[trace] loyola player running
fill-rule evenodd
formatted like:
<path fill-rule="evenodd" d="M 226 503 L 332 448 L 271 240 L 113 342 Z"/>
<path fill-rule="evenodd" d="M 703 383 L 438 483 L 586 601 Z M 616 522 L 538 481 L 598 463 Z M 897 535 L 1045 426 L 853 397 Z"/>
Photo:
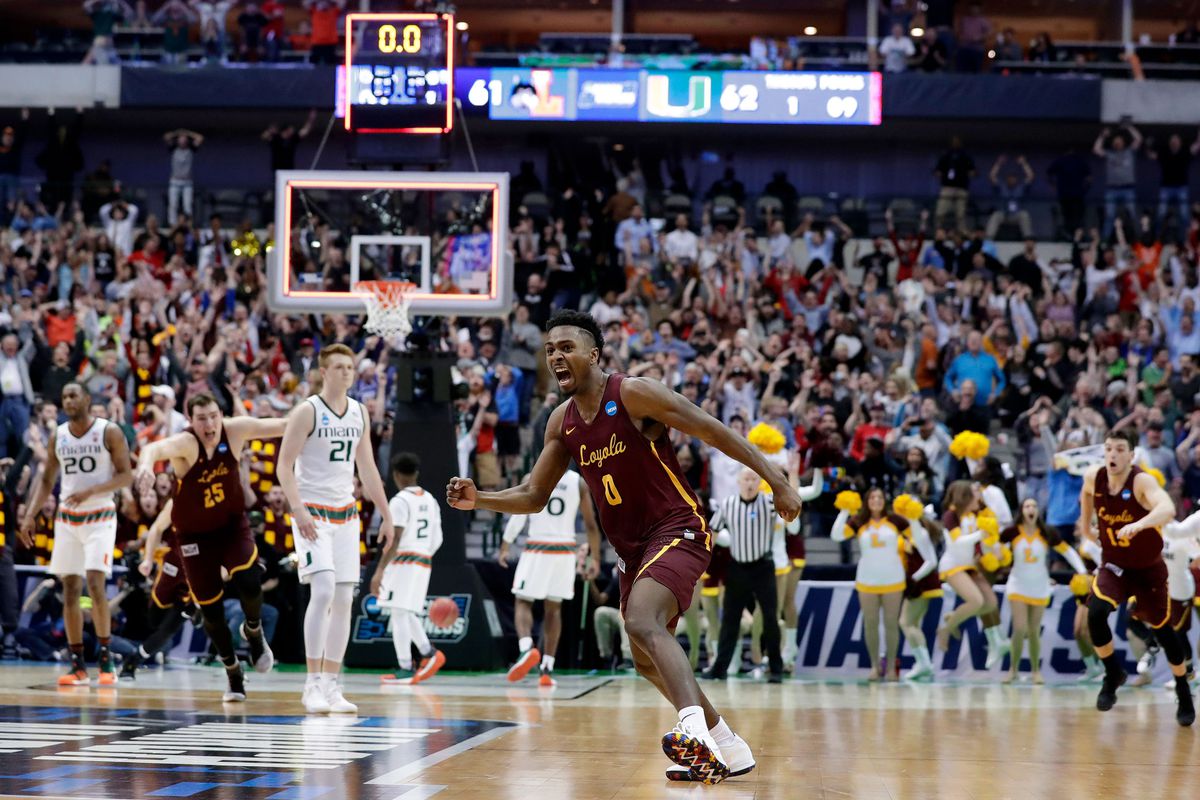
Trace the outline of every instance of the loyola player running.
<path fill-rule="evenodd" d="M 80 602 L 85 576 L 93 606 L 93 621 L 99 644 L 100 685 L 113 685 L 116 681 L 109 649 L 111 621 L 106 590 L 106 580 L 111 574 L 117 524 L 113 493 L 133 484 L 127 441 L 119 428 L 89 414 L 90 396 L 79 383 L 69 383 L 62 389 L 62 407 L 68 419 L 50 435 L 48 458 L 18 533 L 23 546 L 32 547 L 35 520 L 57 479 L 61 481 L 60 502 L 55 521 L 55 543 L 48 572 L 61 578 L 64 589 L 64 620 L 71 657 L 70 671 L 58 679 L 59 686 L 87 685 L 89 681 L 83 655 L 83 613 Z"/>
<path fill-rule="evenodd" d="M 422 624 L 431 570 L 431 560 L 443 541 L 440 509 L 436 500 L 418 485 L 420 461 L 414 453 L 399 453 L 391 459 L 392 478 L 399 491 L 389 504 L 396 536 L 380 558 L 370 587 L 380 606 L 391 608 L 392 633 L 399 666 L 398 673 L 382 677 L 385 684 L 410 684 L 430 679 L 445 663 L 445 655 L 431 646 Z M 417 647 L 422 659 L 414 671 L 412 645 Z"/>
<path fill-rule="evenodd" d="M 337 683 L 349 636 L 353 593 L 360 577 L 359 545 L 360 525 L 354 493 L 355 465 L 367 496 L 381 512 L 380 541 L 386 549 L 393 540 L 393 523 L 383 484 L 375 463 L 369 429 L 369 417 L 364 406 L 346 394 L 356 377 L 353 352 L 345 345 L 335 344 L 322 348 L 318 360 L 322 382 L 321 392 L 306 399 L 290 413 L 280 451 L 278 479 L 292 511 L 300 581 L 310 584 L 311 594 L 303 625 L 308 675 L 302 698 L 309 713 L 356 713 L 357 707 L 345 699 Z"/>
<path fill-rule="evenodd" d="M 499 566 L 506 567 L 511 545 L 528 526 L 529 538 L 518 562 L 512 590 L 515 597 L 514 621 L 519 638 L 519 658 L 508 672 L 507 679 L 512 682 L 520 681 L 541 659 L 539 685 L 545 687 L 555 686 L 552 675 L 558 641 L 561 633 L 561 604 L 574 597 L 576 542 L 575 523 L 578 512 L 582 509 L 589 542 L 589 558 L 598 560 L 600 552 L 600 534 L 589 492 L 576 471 L 566 471 L 558 482 L 544 508 L 533 515 L 512 515 L 507 524 L 498 556 Z M 540 655 L 531 638 L 534 601 L 544 601 L 543 641 L 544 649 Z"/>

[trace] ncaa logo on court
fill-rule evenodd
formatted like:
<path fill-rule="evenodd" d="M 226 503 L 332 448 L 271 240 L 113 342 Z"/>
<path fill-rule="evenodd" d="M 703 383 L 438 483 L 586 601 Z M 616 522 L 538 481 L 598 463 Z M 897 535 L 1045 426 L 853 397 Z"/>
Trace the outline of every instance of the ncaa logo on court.
<path fill-rule="evenodd" d="M 617 406 L 616 402 L 610 400 L 605 406 L 605 413 L 609 416 L 614 416 L 617 412 Z"/>

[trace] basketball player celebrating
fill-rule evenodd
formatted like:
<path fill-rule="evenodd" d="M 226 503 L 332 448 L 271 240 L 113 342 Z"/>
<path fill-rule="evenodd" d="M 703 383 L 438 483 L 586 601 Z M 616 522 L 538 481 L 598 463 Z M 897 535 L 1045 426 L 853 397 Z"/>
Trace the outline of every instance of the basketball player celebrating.
<path fill-rule="evenodd" d="M 598 365 L 605 342 L 596 321 L 586 313 L 560 310 L 547 323 L 546 360 L 560 391 L 570 398 L 552 412 L 545 432 L 545 445 L 530 474 L 522 484 L 499 492 L 478 491 L 470 479 L 455 477 L 446 488 L 449 505 L 465 511 L 478 507 L 509 514 L 532 514 L 544 508 L 571 460 L 575 460 L 600 512 L 600 523 L 619 557 L 621 605 L 636 667 L 676 708 L 681 721 L 661 740 L 665 754 L 688 771 L 669 777 L 711 783 L 751 770 L 755 763 L 746 743 L 736 736 L 700 690 L 686 656 L 673 634 L 677 621 L 690 604 L 694 586 L 710 561 L 712 537 L 696 496 L 683 479 L 668 437 L 670 426 L 699 439 L 754 469 L 772 487 L 777 511 L 789 522 L 797 516 L 802 503 L 782 470 L 769 464 L 755 447 L 683 397 L 654 380 L 605 373 Z"/>
<path fill-rule="evenodd" d="M 561 606 L 563 601 L 572 599 L 574 595 L 576 552 L 575 519 L 582 508 L 589 543 L 588 580 L 598 575 L 600 536 L 590 495 L 578 472 L 567 470 L 556 484 L 545 507 L 533 515 L 512 515 L 507 524 L 498 556 L 499 566 L 506 567 L 511 545 L 528 525 L 529 538 L 518 562 L 512 590 L 515 598 L 514 621 L 519 638 L 519 659 L 508 671 L 507 679 L 511 682 L 521 681 L 541 657 L 539 686 L 552 688 L 555 684 L 552 674 L 562 625 Z M 533 604 L 536 600 L 544 602 L 543 639 L 544 649 L 540 655 L 532 640 Z"/>
<path fill-rule="evenodd" d="M 389 503 L 396 536 L 382 554 L 371 582 L 371 592 L 378 600 L 379 605 L 391 608 L 391 624 L 399 671 L 382 679 L 385 684 L 412 684 L 431 678 L 445 663 L 444 653 L 432 647 L 420 619 L 424 614 L 433 556 L 443 541 L 440 509 L 435 499 L 418 485 L 420 462 L 415 453 L 397 453 L 391 460 L 392 478 L 399 491 Z M 411 647 L 415 644 L 422 660 L 414 671 Z"/>
<path fill-rule="evenodd" d="M 99 684 L 107 686 L 117 683 L 110 652 L 111 620 L 105 584 L 112 571 L 112 557 L 116 534 L 116 510 L 113 493 L 131 485 L 133 478 L 126 439 L 118 427 L 90 414 L 91 397 L 79 383 L 68 383 L 61 392 L 62 407 L 68 419 L 52 433 L 47 447 L 48 457 L 18 533 L 24 547 L 32 547 L 37 514 L 51 493 L 56 481 L 61 482 L 59 507 L 55 518 L 54 545 L 48 572 L 61 578 L 64 590 L 64 623 L 71 656 L 71 670 L 57 680 L 60 686 L 89 685 L 83 653 L 83 612 L 80 602 L 85 577 L 93 610 L 93 622 L 99 645 Z"/>
<path fill-rule="evenodd" d="M 1132 596 L 1137 596 L 1137 608 L 1132 614 L 1149 625 L 1168 660 L 1173 674 L 1178 704 L 1176 718 L 1181 727 L 1194 724 L 1195 712 L 1186 674 L 1185 653 L 1177 638 L 1169 628 L 1168 571 L 1162 556 L 1163 546 L 1161 528 L 1175 518 L 1174 502 L 1153 476 L 1132 464 L 1138 435 L 1132 427 L 1110 432 L 1104 443 L 1104 462 L 1087 470 L 1080 496 L 1082 530 L 1089 534 L 1093 511 L 1098 519 L 1098 532 L 1103 558 L 1088 603 L 1088 623 L 1094 647 L 1107 669 L 1097 700 L 1098 711 L 1109 711 L 1115 703 L 1117 690 L 1128 678 L 1114 650 L 1108 615 Z"/>
<path fill-rule="evenodd" d="M 243 702 L 246 698 L 243 675 L 224 612 L 222 567 L 237 590 L 246 620 L 241 632 L 249 647 L 252 663 L 257 672 L 269 672 L 274 658 L 262 633 L 261 610 L 263 601 L 257 548 L 248 523 L 238 459 L 251 440 L 277 438 L 283 434 L 285 419 L 225 418 L 212 395 L 198 394 L 187 400 L 187 415 L 191 426 L 179 434 L 151 443 L 142 450 L 138 462 L 139 489 L 154 484 L 153 468 L 158 462 L 169 461 L 179 481 L 170 516 L 187 584 L 202 614 L 206 632 L 225 667 L 230 688 L 223 696 L 224 702 Z"/>
<path fill-rule="evenodd" d="M 157 564 L 158 570 L 151 588 L 148 621 L 152 632 L 123 663 L 120 678 L 134 681 L 138 668 L 169 643 L 190 616 L 188 610 L 193 608 L 191 594 L 184 575 L 178 547 L 167 538 L 174 501 L 168 498 L 145 535 L 142 558 L 137 569 L 144 577 L 149 577 Z"/>
<path fill-rule="evenodd" d="M 311 593 L 303 624 L 308 676 L 301 700 L 309 713 L 357 713 L 357 707 L 345 699 L 337 683 L 349 637 L 354 589 L 360 578 L 359 540 L 360 525 L 354 493 L 355 466 L 366 495 L 381 512 L 380 540 L 385 550 L 393 541 L 392 515 L 373 454 L 369 428 L 369 416 L 364 406 L 346 394 L 356 378 L 353 352 L 343 344 L 324 346 L 317 360 L 323 385 L 319 394 L 308 397 L 290 413 L 280 452 L 278 479 L 292 511 L 299 579 L 310 586 Z"/>

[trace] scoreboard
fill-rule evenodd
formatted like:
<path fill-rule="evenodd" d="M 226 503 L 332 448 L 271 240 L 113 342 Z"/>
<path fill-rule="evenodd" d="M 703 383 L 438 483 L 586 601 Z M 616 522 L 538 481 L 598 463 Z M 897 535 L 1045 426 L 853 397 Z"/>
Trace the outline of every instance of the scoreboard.
<path fill-rule="evenodd" d="M 418 13 L 351 13 L 346 15 L 346 54 L 343 74 L 339 76 L 339 103 L 344 109 L 345 130 L 362 133 L 446 134 L 453 128 L 454 69 L 454 17 L 448 14 Z"/>
<path fill-rule="evenodd" d="M 698 71 L 688 70 L 500 67 L 496 68 L 460 68 L 457 73 L 458 89 L 464 108 L 485 113 L 493 120 L 658 122 L 675 123 L 881 125 L 882 75 L 871 72 Z"/>

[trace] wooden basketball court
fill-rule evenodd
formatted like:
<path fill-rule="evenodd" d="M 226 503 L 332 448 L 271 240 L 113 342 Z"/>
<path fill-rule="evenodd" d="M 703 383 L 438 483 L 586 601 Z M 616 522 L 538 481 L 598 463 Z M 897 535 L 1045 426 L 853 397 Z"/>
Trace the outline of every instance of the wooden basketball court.
<path fill-rule="evenodd" d="M 345 694 L 360 706 L 357 718 L 304 717 L 299 701 L 303 674 L 289 671 L 250 677 L 248 703 L 222 707 L 223 677 L 218 669 L 188 666 L 143 670 L 135 684 L 112 689 L 55 687 L 56 665 L 0 667 L 0 797 L 161 798 L 306 800 L 352 798 L 363 800 L 594 800 L 713 796 L 722 798 L 857 800 L 1001 799 L 1183 797 L 1194 791 L 1200 747 L 1196 730 L 1176 727 L 1173 695 L 1158 688 L 1125 689 L 1115 710 L 1103 716 L 1093 709 L 1095 687 L 972 684 L 910 685 L 792 681 L 780 687 L 746 680 L 704 684 L 706 691 L 754 750 L 758 765 L 752 773 L 712 787 L 667 782 L 659 739 L 675 722 L 675 714 L 646 682 L 631 675 L 565 676 L 554 690 L 506 683 L 502 675 L 443 675 L 417 687 L 380 687 L 377 674 L 349 674 Z"/>

